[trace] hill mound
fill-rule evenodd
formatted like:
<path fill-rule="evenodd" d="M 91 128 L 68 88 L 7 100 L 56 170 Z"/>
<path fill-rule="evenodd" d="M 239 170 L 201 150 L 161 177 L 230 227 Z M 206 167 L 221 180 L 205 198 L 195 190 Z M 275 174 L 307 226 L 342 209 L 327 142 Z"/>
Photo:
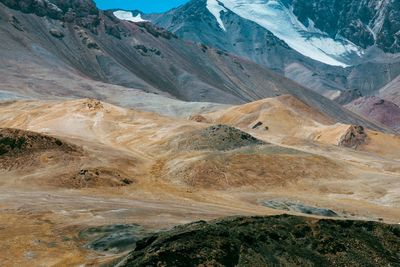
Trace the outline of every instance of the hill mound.
<path fill-rule="evenodd" d="M 254 266 L 381 266 L 398 265 L 400 261 L 397 254 L 400 249 L 400 227 L 371 222 L 353 221 L 319 220 L 285 215 L 269 217 L 248 217 L 230 218 L 207 223 L 203 221 L 176 227 L 169 231 L 157 233 L 136 243 L 136 247 L 119 266 Z"/>
<path fill-rule="evenodd" d="M 238 106 L 234 106 L 223 110 L 207 114 L 202 114 L 205 118 L 216 123 L 220 123 L 234 126 L 242 129 L 257 130 L 259 134 L 267 134 L 277 136 L 290 136 L 302 138 L 307 138 L 312 130 L 323 125 L 335 124 L 335 120 L 327 116 L 291 95 L 283 95 L 275 98 L 268 98 Z"/>
<path fill-rule="evenodd" d="M 96 161 L 97 156 L 79 146 L 51 136 L 23 130 L 8 128 L 0 128 L 0 171 L 5 171 L 5 175 L 11 177 L 14 173 L 22 180 L 25 175 L 30 178 L 22 183 L 30 182 L 36 185 L 41 184 L 66 188 L 73 188 L 116 187 L 127 186 L 135 182 L 132 173 L 127 174 L 114 164 L 107 162 L 107 157 L 103 158 L 103 162 L 100 163 Z M 134 165 L 133 159 L 130 164 Z"/>
<path fill-rule="evenodd" d="M 247 146 L 262 145 L 266 143 L 245 132 L 230 126 L 219 124 L 220 125 L 215 125 L 202 130 L 194 131 L 188 134 L 184 134 L 176 139 L 178 140 L 173 142 L 173 145 L 177 145 L 178 149 L 199 150 L 215 150 L 224 151 L 231 150 Z"/>
<path fill-rule="evenodd" d="M 64 142 L 59 139 L 45 135 L 32 132 L 15 129 L 5 128 L 0 128 L 0 156 L 12 156 L 24 154 L 28 154 L 41 151 L 48 150 L 58 150 L 66 152 L 78 151 L 78 147 L 68 143 Z"/>
<path fill-rule="evenodd" d="M 59 180 L 61 172 L 70 172 L 72 168 L 77 168 L 81 160 L 84 156 L 84 152 L 81 147 L 57 138 L 46 135 L 33 132 L 9 128 L 0 128 L 0 173 L 4 172 L 5 175 L 10 178 L 14 176 L 22 179 L 25 175 L 33 177 L 37 175 L 38 179 L 29 179 L 30 182 L 35 181 L 36 184 L 40 180 L 47 179 L 48 176 L 53 176 L 48 182 L 53 183 Z M 11 182 L 13 179 L 2 180 Z M 55 175 L 59 179 L 53 179 Z"/>
<path fill-rule="evenodd" d="M 273 145 L 264 145 L 260 147 L 245 147 L 239 150 L 210 153 L 202 156 L 196 155 L 190 158 L 186 156 L 180 158 L 179 162 L 176 160 L 168 164 L 169 170 L 167 177 L 175 184 L 182 184 L 194 189 L 203 188 L 217 190 L 226 190 L 236 188 L 245 188 L 250 191 L 254 190 L 269 189 L 284 186 L 302 181 L 331 180 L 338 181 L 349 175 L 342 165 L 330 159 L 320 156 L 311 155 L 297 150 L 287 149 Z"/>

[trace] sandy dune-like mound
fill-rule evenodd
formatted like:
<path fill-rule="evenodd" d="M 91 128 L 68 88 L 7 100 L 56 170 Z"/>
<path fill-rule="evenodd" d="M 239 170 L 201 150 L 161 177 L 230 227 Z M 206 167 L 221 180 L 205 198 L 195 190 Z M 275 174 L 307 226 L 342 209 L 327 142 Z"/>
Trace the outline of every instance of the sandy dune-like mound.
<path fill-rule="evenodd" d="M 232 188 L 250 188 L 254 190 L 308 181 L 336 181 L 357 175 L 359 167 L 347 163 L 347 148 L 374 154 L 396 156 L 399 152 L 391 148 L 400 147 L 400 140 L 395 136 L 375 132 L 356 126 L 340 124 L 291 96 L 280 96 L 201 115 L 206 121 L 166 117 L 154 113 L 122 108 L 92 99 L 44 102 L 36 101 L 18 101 L 0 105 L 0 123 L 8 127 L 27 129 L 62 137 L 85 148 L 85 156 L 74 160 L 71 166 L 57 169 L 59 179 L 49 179 L 52 174 L 48 173 L 46 180 L 57 186 L 72 188 L 129 186 L 133 183 L 137 186 L 148 186 L 155 181 L 162 181 L 173 186 L 190 187 L 196 189 L 208 189 L 226 190 Z M 335 154 L 326 153 L 325 145 L 336 147 Z M 395 171 L 398 167 L 390 167 L 388 163 L 381 163 L 386 169 Z M 351 161 L 358 162 L 357 158 L 354 154 Z M 222 125 L 215 123 L 227 123 Z"/>
<path fill-rule="evenodd" d="M 367 152 L 384 157 L 398 159 L 400 158 L 400 136 L 391 134 L 387 134 L 370 130 L 356 125 L 352 125 L 334 124 L 326 127 L 322 127 L 315 132 L 314 139 L 317 142 L 325 144 L 341 146 L 351 148 L 360 151 Z"/>
<path fill-rule="evenodd" d="M 304 153 L 299 151 L 287 149 L 272 145 L 267 145 L 259 148 L 245 148 L 227 153 L 215 153 L 183 159 L 179 161 L 172 161 L 167 167 L 168 172 L 166 176 L 172 183 L 181 184 L 194 188 L 203 188 L 223 190 L 235 188 L 247 188 L 252 191 L 264 188 L 279 187 L 290 184 L 294 184 L 300 181 L 310 181 L 322 179 L 333 180 L 342 179 L 348 175 L 342 166 L 332 160 L 319 156 Z"/>
<path fill-rule="evenodd" d="M 368 130 L 367 132 L 368 138 L 366 143 L 359 148 L 360 150 L 369 152 L 385 157 L 395 159 L 400 159 L 400 135 L 390 135 L 379 132 L 373 131 Z"/>
<path fill-rule="evenodd" d="M 84 168 L 79 170 L 74 173 L 69 173 L 64 176 L 60 178 L 59 185 L 63 187 L 80 189 L 81 188 L 109 187 L 118 187 L 127 186 L 135 182 L 133 178 L 128 178 L 130 177 L 117 169 L 100 167 L 95 168 Z"/>
<path fill-rule="evenodd" d="M 231 188 L 250 187 L 254 189 L 272 186 L 278 186 L 303 180 L 328 179 L 340 179 L 346 175 L 346 171 L 336 162 L 323 156 L 309 154 L 293 149 L 287 149 L 277 145 L 267 145 L 267 140 L 279 137 L 290 138 L 291 134 L 310 128 L 319 128 L 322 122 L 329 123 L 329 119 L 301 102 L 286 96 L 275 98 L 230 108 L 224 111 L 203 115 L 216 121 L 229 122 L 243 130 L 227 125 L 210 125 L 189 120 L 168 118 L 152 113 L 120 108 L 106 103 L 90 99 L 77 100 L 61 102 L 42 102 L 23 101 L 3 106 L 0 121 L 9 126 L 46 132 L 83 141 L 88 148 L 98 143 L 115 151 L 124 151 L 132 161 L 130 173 L 122 171 L 128 166 L 118 163 L 117 159 L 109 160 L 107 155 L 94 153 L 89 159 L 83 160 L 54 183 L 64 187 L 79 188 L 103 186 L 125 186 L 134 182 L 145 183 L 157 176 L 175 185 L 194 188 L 209 188 L 225 190 Z M 268 129 L 256 125 L 261 121 L 272 128 Z M 93 157 L 105 158 L 99 162 L 93 163 Z M 262 141 L 246 131 L 262 136 Z M 305 138 L 312 134 L 311 132 L 299 134 Z M 108 171 L 91 171 L 93 168 Z M 13 115 L 16 119 L 8 120 Z M 281 124 L 290 127 L 285 129 Z M 283 121 L 281 115 L 288 120 Z"/>
<path fill-rule="evenodd" d="M 314 140 L 322 143 L 331 144 L 344 147 L 357 149 L 363 145 L 368 142 L 368 135 L 364 127 L 357 125 L 348 125 L 336 124 L 331 126 L 323 127 L 318 131 L 316 133 Z"/>
<path fill-rule="evenodd" d="M 281 96 L 239 106 L 222 108 L 216 112 L 176 118 L 138 110 L 123 108 L 93 99 L 82 99 L 63 101 L 15 101 L 0 104 L 0 126 L 14 129 L 1 129 L 0 181 L 1 200 L 0 205 L 0 222 L 7 225 L 7 231 L 0 231 L 0 236 L 11 255 L 23 265 L 32 259 L 17 256 L 31 251 L 40 257 L 48 257 L 40 262 L 47 266 L 51 262 L 70 262 L 71 258 L 63 247 L 65 233 L 73 240 L 78 228 L 133 222 L 157 229 L 201 219 L 208 219 L 237 214 L 255 215 L 276 214 L 284 212 L 293 214 L 297 211 L 277 209 L 263 204 L 264 199 L 288 199 L 305 207 L 323 208 L 334 211 L 342 217 L 398 222 L 400 155 L 400 141 L 398 136 L 373 131 L 353 125 L 341 124 L 291 97 Z M 43 250 L 34 243 L 38 235 L 49 236 L 46 242 L 58 242 L 53 250 Z M 75 248 L 78 255 L 87 255 L 88 249 L 70 240 L 69 247 Z M 91 255 L 95 267 L 107 262 L 104 255 Z M 77 264 L 87 264 L 87 256 L 79 256 L 76 260 Z M 23 247 L 19 246 L 19 238 L 32 241 Z M 11 262 L 8 256 L 0 255 L 0 261 Z M 46 227 L 38 229 L 37 225 L 46 221 Z M 68 229 L 60 229 L 60 225 L 67 225 Z M 31 229 L 21 234 L 21 229 Z M 30 234 L 34 228 L 36 237 Z M 50 255 L 47 251 L 59 253 Z"/>
<path fill-rule="evenodd" d="M 57 102 L 18 101 L 0 107 L 0 122 L 7 126 L 44 132 L 74 140 L 92 150 L 96 144 L 101 144 L 102 148 L 96 148 L 93 154 L 62 175 L 57 184 L 61 186 L 75 188 L 105 186 L 124 186 L 138 182 L 142 184 L 157 177 L 173 184 L 199 188 L 227 189 L 245 187 L 260 188 L 273 185 L 277 186 L 300 181 L 324 179 L 335 180 L 350 176 L 343 162 L 338 162 L 336 156 L 308 151 L 304 149 L 297 150 L 295 146 L 308 142 L 318 144 L 349 147 L 354 149 L 382 154 L 379 138 L 369 136 L 369 130 L 356 126 L 337 124 L 330 118 L 318 112 L 291 96 L 280 96 L 201 115 L 211 123 L 165 117 L 154 113 L 122 108 L 92 99 L 87 99 Z M 400 142 L 395 138 L 381 133 L 382 139 L 389 140 L 395 148 Z M 100 151 L 109 149 L 115 152 L 111 159 Z M 292 149 L 283 148 L 280 144 L 290 144 Z M 121 157 L 128 158 L 131 163 L 125 164 Z M 211 125 L 215 123 L 226 123 L 226 125 Z M 270 141 L 276 145 L 266 145 Z M 129 168 L 128 172 L 122 170 Z"/>
<path fill-rule="evenodd" d="M 292 96 L 286 95 L 265 99 L 238 106 L 234 106 L 230 108 L 207 114 L 201 114 L 207 119 L 215 123 L 219 123 L 231 125 L 242 129 L 255 130 L 260 134 L 266 134 L 270 136 L 283 138 L 284 137 L 307 138 L 314 129 L 324 125 L 333 124 L 335 121 L 327 116 L 309 106 Z"/>
<path fill-rule="evenodd" d="M 91 99 L 80 99 L 78 100 L 43 102 L 37 101 L 21 101 L 5 104 L 0 107 L 0 123 L 7 127 L 25 129 L 64 137 L 85 140 L 89 142 L 99 143 L 116 148 L 130 151 L 131 152 L 137 151 L 141 155 L 152 143 L 177 134 L 185 130 L 181 127 L 191 130 L 202 127 L 194 122 L 190 122 L 185 119 L 178 119 L 162 116 L 154 113 L 122 108 L 106 103 Z"/>
<path fill-rule="evenodd" d="M 235 106 L 215 112 L 201 115 L 205 120 L 215 123 L 221 123 L 236 127 L 249 132 L 258 138 L 280 144 L 290 145 L 295 147 L 303 144 L 309 142 L 316 144 L 325 144 L 335 146 L 340 146 L 377 154 L 381 156 L 398 157 L 400 154 L 396 148 L 400 146 L 400 138 L 396 135 L 373 131 L 358 125 L 350 125 L 339 123 L 300 101 L 292 96 L 285 95 L 274 98 L 270 98 L 238 106 Z"/>
<path fill-rule="evenodd" d="M 328 124 L 333 122 L 334 120 L 290 95 L 283 95 L 275 98 L 268 98 L 261 100 L 238 106 L 233 106 L 233 107 L 212 113 L 207 116 L 216 120 L 233 124 L 243 127 L 244 126 L 253 126 L 255 122 L 265 120 L 265 124 L 268 125 L 268 119 L 270 119 L 272 123 L 276 121 L 277 122 L 285 120 L 285 124 L 289 127 L 293 126 L 293 124 L 297 125 L 301 122 L 305 125 L 310 124 L 314 121 L 323 124 Z M 272 131 L 274 127 L 270 127 Z M 291 119 L 288 121 L 285 119 Z"/>

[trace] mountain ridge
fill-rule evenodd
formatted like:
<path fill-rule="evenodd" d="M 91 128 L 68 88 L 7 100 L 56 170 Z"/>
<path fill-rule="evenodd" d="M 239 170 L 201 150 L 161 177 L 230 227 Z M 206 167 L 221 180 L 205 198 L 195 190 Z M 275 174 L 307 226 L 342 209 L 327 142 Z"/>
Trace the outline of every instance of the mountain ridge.
<path fill-rule="evenodd" d="M 383 129 L 345 110 L 338 105 L 295 83 L 249 61 L 206 46 L 188 43 L 176 38 L 173 34 L 146 23 L 135 23 L 117 20 L 111 12 L 98 11 L 97 17 L 90 17 L 99 24 L 68 21 L 65 17 L 55 20 L 24 13 L 3 7 L 0 12 L 5 19 L 0 21 L 3 41 L 1 47 L 3 67 L 2 71 L 3 87 L 17 96 L 30 95 L 44 97 L 90 97 L 102 99 L 114 98 L 112 91 L 88 82 L 87 78 L 103 82 L 124 86 L 122 95 L 115 104 L 122 103 L 129 106 L 129 88 L 137 89 L 187 101 L 200 101 L 235 104 L 288 93 L 297 97 L 340 121 L 352 124 L 362 124 L 374 129 Z M 74 86 L 66 87 L 66 77 L 74 77 Z M 22 74 L 25 79 L 21 79 L 21 69 L 25 69 Z M 48 88 L 48 84 L 52 84 L 52 88 Z"/>
<path fill-rule="evenodd" d="M 182 6 L 162 14 L 149 14 L 144 16 L 152 22 L 173 32 L 184 39 L 190 40 L 226 50 L 231 53 L 245 57 L 261 65 L 271 69 L 327 97 L 333 99 L 343 92 L 349 90 L 359 90 L 365 96 L 370 95 L 371 91 L 375 92 L 384 86 L 400 73 L 399 69 L 400 63 L 398 56 L 387 54 L 376 46 L 369 47 L 358 44 L 366 50 L 360 59 L 351 58 L 351 67 L 344 69 L 327 65 L 311 59 L 288 46 L 284 41 L 274 34 L 263 24 L 248 16 L 241 16 L 232 11 L 224 5 L 224 1 L 211 1 L 220 4 L 221 12 L 219 18 L 224 25 L 224 30 L 220 26 L 218 20 L 207 7 L 208 0 L 192 1 Z M 305 15 L 294 10 L 291 16 L 298 16 L 299 20 L 307 25 L 300 25 L 301 30 L 309 28 L 315 33 L 316 38 L 321 34 L 319 29 L 305 23 Z M 274 2 L 279 3 L 288 10 L 295 6 L 301 6 L 298 1 L 261 1 L 261 6 Z M 364 69 L 369 70 L 383 69 L 382 75 L 364 75 Z M 237 6 L 251 6 L 254 1 L 239 1 Z M 329 32 L 324 35 L 333 37 L 337 36 Z M 235 1 L 225 0 L 226 4 Z M 362 82 L 365 78 L 369 82 Z M 385 75 L 392 72 L 391 76 Z"/>

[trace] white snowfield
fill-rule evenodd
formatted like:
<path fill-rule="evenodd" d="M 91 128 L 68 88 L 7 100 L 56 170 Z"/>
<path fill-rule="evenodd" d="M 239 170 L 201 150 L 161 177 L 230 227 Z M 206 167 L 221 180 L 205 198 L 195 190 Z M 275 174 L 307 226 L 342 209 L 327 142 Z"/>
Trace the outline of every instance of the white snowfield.
<path fill-rule="evenodd" d="M 119 10 L 112 13 L 118 18 L 118 19 L 130 21 L 135 22 L 145 22 L 147 21 L 143 19 L 142 20 L 140 12 L 137 16 L 133 16 L 132 12 L 128 11 Z"/>
<path fill-rule="evenodd" d="M 310 19 L 308 27 L 302 24 L 294 14 L 291 8 L 286 6 L 279 0 L 207 0 L 207 7 L 210 13 L 214 15 L 218 23 L 223 30 L 226 30 L 221 18 L 221 13 L 229 10 L 243 18 L 254 22 L 263 27 L 271 32 L 277 37 L 285 42 L 293 49 L 306 56 L 329 65 L 346 67 L 351 55 L 355 55 L 362 56 L 363 50 L 354 44 L 347 40 L 339 37 L 334 39 L 314 27 L 314 24 Z"/>
<path fill-rule="evenodd" d="M 210 12 L 216 19 L 220 28 L 225 31 L 226 31 L 226 29 L 222 21 L 221 16 L 221 12 L 223 12 L 227 11 L 222 5 L 221 6 L 217 0 L 208 0 L 207 3 L 207 8 Z"/>

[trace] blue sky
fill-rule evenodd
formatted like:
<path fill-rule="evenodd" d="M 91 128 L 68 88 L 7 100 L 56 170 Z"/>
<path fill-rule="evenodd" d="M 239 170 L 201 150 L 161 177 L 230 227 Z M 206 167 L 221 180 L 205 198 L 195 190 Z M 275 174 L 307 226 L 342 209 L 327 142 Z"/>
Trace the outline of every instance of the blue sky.
<path fill-rule="evenodd" d="M 188 2 L 188 0 L 95 0 L 96 3 L 99 9 L 115 9 L 138 10 L 142 11 L 146 13 L 151 13 L 164 12 Z"/>

